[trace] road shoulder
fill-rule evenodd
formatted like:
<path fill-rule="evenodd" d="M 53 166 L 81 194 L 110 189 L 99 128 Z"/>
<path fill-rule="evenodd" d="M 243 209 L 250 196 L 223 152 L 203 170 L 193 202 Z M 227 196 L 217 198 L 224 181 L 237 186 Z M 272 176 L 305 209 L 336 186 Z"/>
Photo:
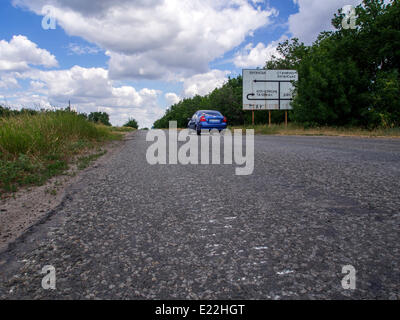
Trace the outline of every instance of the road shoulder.
<path fill-rule="evenodd" d="M 76 164 L 72 165 L 70 169 L 62 175 L 57 176 L 50 179 L 42 186 L 26 187 L 19 190 L 11 197 L 0 200 L 0 252 L 6 251 L 8 246 L 30 229 L 33 226 L 46 220 L 59 205 L 63 202 L 67 195 L 67 191 L 71 185 L 75 184 L 81 179 L 85 172 L 101 165 L 111 156 L 120 151 L 124 144 L 136 132 L 128 132 L 122 140 L 111 141 L 101 148 L 107 152 L 97 159 L 89 164 L 89 166 L 82 170 L 78 169 Z"/>

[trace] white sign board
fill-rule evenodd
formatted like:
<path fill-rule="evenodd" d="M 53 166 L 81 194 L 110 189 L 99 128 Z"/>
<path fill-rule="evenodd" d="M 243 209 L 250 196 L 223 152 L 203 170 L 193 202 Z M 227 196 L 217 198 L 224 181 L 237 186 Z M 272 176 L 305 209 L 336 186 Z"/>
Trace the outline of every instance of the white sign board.
<path fill-rule="evenodd" d="M 292 82 L 298 80 L 298 74 L 296 70 L 274 70 L 252 69 L 243 69 L 243 110 L 291 110 L 291 102 L 293 99 L 293 94 L 294 88 Z"/>

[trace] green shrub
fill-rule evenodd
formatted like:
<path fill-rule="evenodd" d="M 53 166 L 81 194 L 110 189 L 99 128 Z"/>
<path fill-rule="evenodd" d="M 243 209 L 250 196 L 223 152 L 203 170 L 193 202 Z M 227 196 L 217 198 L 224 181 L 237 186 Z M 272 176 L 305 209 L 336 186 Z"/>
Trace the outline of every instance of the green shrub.
<path fill-rule="evenodd" d="M 130 127 L 136 129 L 138 129 L 138 124 L 136 120 L 132 118 L 131 118 L 127 121 L 128 122 L 124 124 L 124 127 Z"/>

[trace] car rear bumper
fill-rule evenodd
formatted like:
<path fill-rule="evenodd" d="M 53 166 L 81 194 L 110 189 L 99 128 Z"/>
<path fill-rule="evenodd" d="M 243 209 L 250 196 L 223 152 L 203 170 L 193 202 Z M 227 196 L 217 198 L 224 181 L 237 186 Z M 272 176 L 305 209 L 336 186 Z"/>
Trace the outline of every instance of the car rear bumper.
<path fill-rule="evenodd" d="M 205 123 L 203 122 L 204 123 L 199 123 L 198 127 L 200 128 L 198 129 L 203 129 L 208 130 L 215 129 L 222 130 L 227 128 L 227 124 L 226 123 L 216 124 Z"/>

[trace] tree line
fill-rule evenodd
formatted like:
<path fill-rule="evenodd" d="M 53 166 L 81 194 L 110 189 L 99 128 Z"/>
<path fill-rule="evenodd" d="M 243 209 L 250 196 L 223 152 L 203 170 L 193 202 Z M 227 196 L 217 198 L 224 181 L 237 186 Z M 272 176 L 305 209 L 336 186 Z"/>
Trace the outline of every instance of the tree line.
<path fill-rule="evenodd" d="M 0 117 L 11 117 L 21 115 L 36 115 L 40 113 L 51 112 L 55 112 L 47 109 L 36 110 L 27 108 L 23 108 L 19 110 L 12 109 L 7 107 L 0 106 Z M 82 117 L 88 121 L 105 125 L 106 126 L 111 126 L 109 114 L 105 112 L 92 112 L 88 114 L 84 113 L 79 113 L 78 116 Z M 123 126 L 138 129 L 138 123 L 134 118 L 130 118 Z M 63 110 L 69 112 L 74 112 L 69 106 Z M 64 109 L 60 109 L 61 111 Z"/>
<path fill-rule="evenodd" d="M 359 126 L 368 128 L 383 127 L 400 127 L 400 76 L 399 72 L 400 56 L 400 2 L 395 0 L 385 4 L 383 0 L 364 0 L 356 9 L 356 24 L 354 28 L 344 28 L 342 22 L 346 20 L 345 14 L 339 9 L 332 19 L 333 31 L 320 33 L 317 39 L 312 45 L 308 46 L 296 39 L 287 40 L 279 44 L 277 50 L 279 54 L 267 61 L 263 69 L 294 69 L 298 71 L 299 79 L 295 84 L 295 96 L 289 116 L 290 120 L 305 126 Z M 186 127 L 187 121 L 197 110 L 206 109 L 218 110 L 226 116 L 231 125 L 251 124 L 251 111 L 242 111 L 242 77 L 229 78 L 221 88 L 217 88 L 207 95 L 184 99 L 168 108 L 164 116 L 154 123 L 154 128 L 167 128 L 169 121 L 176 120 L 179 127 Z M 256 111 L 255 116 L 256 123 L 267 123 L 267 111 Z M 283 111 L 273 111 L 271 120 L 276 123 L 284 121 Z"/>

